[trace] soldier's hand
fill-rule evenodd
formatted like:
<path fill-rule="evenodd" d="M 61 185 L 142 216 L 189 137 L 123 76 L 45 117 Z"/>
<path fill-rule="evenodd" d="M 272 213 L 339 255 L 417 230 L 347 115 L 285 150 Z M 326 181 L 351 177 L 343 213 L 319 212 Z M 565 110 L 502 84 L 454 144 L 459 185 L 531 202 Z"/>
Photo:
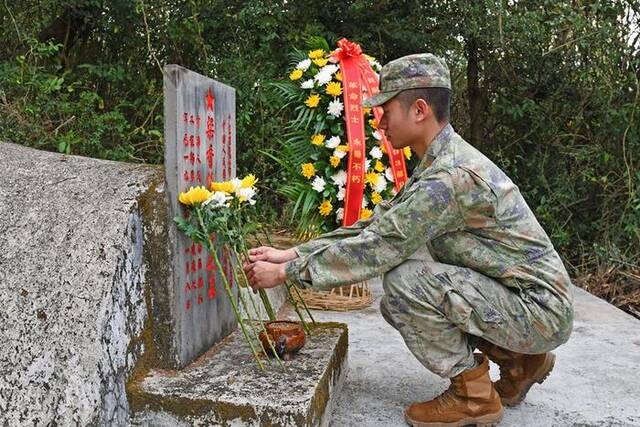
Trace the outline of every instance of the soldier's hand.
<path fill-rule="evenodd" d="M 286 279 L 285 264 L 283 263 L 278 264 L 262 261 L 255 261 L 257 262 L 249 263 L 244 265 L 244 270 L 250 285 L 255 293 L 259 289 L 275 287 L 283 283 Z"/>
<path fill-rule="evenodd" d="M 249 259 L 251 263 L 259 261 L 265 261 L 278 264 L 287 262 L 298 257 L 293 249 L 281 250 L 271 247 L 266 246 L 262 246 L 257 248 L 253 248 L 249 250 Z"/>

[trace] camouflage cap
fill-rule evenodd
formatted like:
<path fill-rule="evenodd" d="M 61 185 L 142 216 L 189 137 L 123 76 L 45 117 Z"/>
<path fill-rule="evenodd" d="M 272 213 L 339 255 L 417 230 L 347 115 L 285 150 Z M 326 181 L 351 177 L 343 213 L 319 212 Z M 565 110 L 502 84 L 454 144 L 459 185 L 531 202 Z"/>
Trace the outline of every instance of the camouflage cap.
<path fill-rule="evenodd" d="M 380 76 L 380 92 L 377 94 L 364 100 L 362 104 L 366 107 L 378 106 L 383 104 L 399 94 L 402 90 L 421 88 L 435 87 L 451 89 L 450 76 L 449 70 L 444 60 L 430 53 L 423 53 L 405 56 L 392 61 L 388 63 L 382 68 Z"/>

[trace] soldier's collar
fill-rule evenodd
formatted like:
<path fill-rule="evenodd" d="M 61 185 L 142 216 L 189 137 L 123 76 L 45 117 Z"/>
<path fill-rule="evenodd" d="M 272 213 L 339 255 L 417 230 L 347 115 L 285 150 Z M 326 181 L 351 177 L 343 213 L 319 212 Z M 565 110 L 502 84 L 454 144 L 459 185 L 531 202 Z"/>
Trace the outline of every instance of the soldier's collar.
<path fill-rule="evenodd" d="M 434 138 L 428 149 L 426 154 L 436 158 L 447 145 L 453 133 L 452 125 L 448 123 Z"/>
<path fill-rule="evenodd" d="M 434 159 L 447 147 L 452 135 L 454 131 L 451 124 L 447 124 L 434 138 L 420 162 L 416 168 L 416 170 L 421 170 L 425 169 L 430 166 Z"/>

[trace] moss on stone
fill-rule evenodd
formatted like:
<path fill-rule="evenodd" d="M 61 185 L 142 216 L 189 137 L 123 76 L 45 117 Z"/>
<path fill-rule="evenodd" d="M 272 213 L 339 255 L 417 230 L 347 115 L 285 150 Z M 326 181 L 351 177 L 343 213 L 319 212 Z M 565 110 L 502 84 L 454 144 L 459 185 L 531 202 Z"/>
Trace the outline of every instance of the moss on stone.
<path fill-rule="evenodd" d="M 209 419 L 215 416 L 215 422 L 224 425 L 230 425 L 234 420 L 257 421 L 262 425 L 280 426 L 291 425 L 313 425 L 319 421 L 319 417 L 325 414 L 327 405 L 330 400 L 330 388 L 336 376 L 342 375 L 347 356 L 348 338 L 348 327 L 344 324 L 331 322 L 329 323 L 319 323 L 312 327 L 311 335 L 316 336 L 328 333 L 333 333 L 337 330 L 341 331 L 330 359 L 314 391 L 314 395 L 310 403 L 310 407 L 306 413 L 286 412 L 282 413 L 275 411 L 271 408 L 266 408 L 258 413 L 255 408 L 249 405 L 201 399 L 158 394 L 158 392 L 146 392 L 142 384 L 144 380 L 154 366 L 149 365 L 150 358 L 142 358 L 136 367 L 136 371 L 127 384 L 130 406 L 134 414 L 146 410 L 154 412 L 167 412 L 173 415 L 186 420 L 192 417 Z M 141 339 L 147 340 L 148 330 Z"/>
<path fill-rule="evenodd" d="M 336 347 L 328 366 L 324 374 L 318 384 L 315 395 L 311 403 L 311 407 L 306 419 L 306 425 L 312 425 L 314 419 L 323 414 L 330 399 L 330 385 L 332 382 L 332 375 L 341 375 L 345 366 L 347 360 L 348 342 L 348 328 L 346 324 L 335 322 L 328 322 L 324 323 L 317 323 L 312 326 L 312 333 L 321 333 L 329 329 L 341 329 L 344 331 L 337 342 Z"/>
<path fill-rule="evenodd" d="M 126 389 L 130 407 L 134 412 L 139 409 L 146 399 L 141 399 L 143 393 L 139 385 L 144 378 L 152 368 L 168 367 L 168 354 L 159 352 L 159 348 L 165 348 L 169 353 L 172 332 L 169 325 L 162 325 L 153 319 L 167 319 L 171 317 L 167 306 L 154 301 L 154 289 L 167 280 L 167 269 L 166 240 L 167 236 L 166 225 L 167 208 L 164 202 L 164 192 L 157 192 L 158 188 L 164 185 L 164 169 L 158 169 L 147 190 L 138 197 L 138 208 L 143 219 L 143 236 L 144 240 L 143 261 L 145 265 L 145 271 L 144 296 L 147 309 L 147 314 L 144 326 L 140 335 L 131 339 L 128 350 L 132 351 L 142 347 L 142 352 L 126 384 Z"/>

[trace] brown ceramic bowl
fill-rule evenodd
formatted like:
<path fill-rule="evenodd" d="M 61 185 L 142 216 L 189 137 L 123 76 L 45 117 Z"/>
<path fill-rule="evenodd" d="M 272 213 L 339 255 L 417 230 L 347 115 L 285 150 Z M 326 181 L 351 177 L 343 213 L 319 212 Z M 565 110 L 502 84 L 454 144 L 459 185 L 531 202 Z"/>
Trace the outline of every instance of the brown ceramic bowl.
<path fill-rule="evenodd" d="M 285 360 L 289 360 L 293 354 L 299 350 L 304 346 L 306 337 L 304 330 L 299 322 L 277 320 L 265 323 L 265 327 L 274 346 L 278 355 Z M 263 330 L 259 335 L 261 343 L 267 354 L 273 354 L 265 333 Z"/>

